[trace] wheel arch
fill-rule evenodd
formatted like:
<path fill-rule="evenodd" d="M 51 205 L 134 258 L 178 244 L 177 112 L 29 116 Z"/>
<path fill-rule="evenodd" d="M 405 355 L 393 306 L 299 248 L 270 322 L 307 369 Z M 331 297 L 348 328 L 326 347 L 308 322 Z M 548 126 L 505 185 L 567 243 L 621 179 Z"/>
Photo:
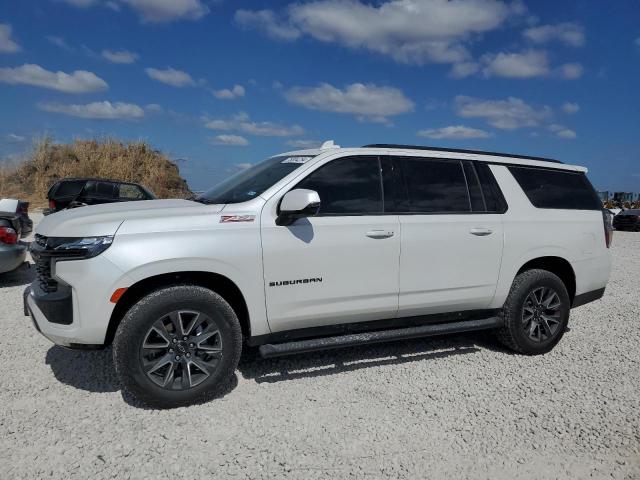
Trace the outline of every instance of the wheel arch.
<path fill-rule="evenodd" d="M 187 284 L 198 285 L 212 290 L 224 298 L 230 305 L 238 317 L 244 338 L 251 338 L 251 329 L 249 313 L 246 301 L 239 287 L 226 276 L 212 272 L 198 271 L 184 271 L 160 274 L 145 278 L 130 286 L 118 300 L 111 315 L 105 336 L 104 345 L 111 345 L 117 329 L 125 314 L 137 301 L 156 289 L 167 286 L 179 284 Z"/>
<path fill-rule="evenodd" d="M 542 256 L 530 260 L 520 267 L 516 275 L 516 276 L 527 270 L 536 269 L 540 269 L 548 271 L 556 275 L 562 280 L 566 287 L 569 295 L 571 304 L 573 303 L 576 293 L 576 277 L 575 272 L 570 262 L 564 258 L 556 256 Z"/>

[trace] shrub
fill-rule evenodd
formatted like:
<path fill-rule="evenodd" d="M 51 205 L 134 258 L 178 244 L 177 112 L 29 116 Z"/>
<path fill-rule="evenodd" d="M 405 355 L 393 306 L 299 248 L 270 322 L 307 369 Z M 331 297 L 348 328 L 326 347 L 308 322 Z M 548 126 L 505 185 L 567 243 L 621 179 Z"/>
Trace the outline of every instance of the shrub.
<path fill-rule="evenodd" d="M 0 166 L 0 198 L 11 197 L 29 201 L 36 205 L 45 205 L 47 191 L 56 180 L 71 177 L 91 177 L 139 183 L 151 190 L 160 198 L 184 198 L 192 195 L 185 180 L 180 176 L 178 166 L 159 151 L 154 149 L 147 142 L 121 142 L 111 138 L 103 140 L 76 140 L 70 144 L 59 144 L 47 137 L 36 143 L 30 155 L 15 165 Z"/>

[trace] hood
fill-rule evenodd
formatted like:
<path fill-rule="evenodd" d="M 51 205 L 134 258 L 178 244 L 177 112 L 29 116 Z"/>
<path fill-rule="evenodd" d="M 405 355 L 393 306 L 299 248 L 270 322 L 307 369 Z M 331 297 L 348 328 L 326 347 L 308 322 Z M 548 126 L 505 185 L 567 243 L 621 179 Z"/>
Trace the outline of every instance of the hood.
<path fill-rule="evenodd" d="M 192 215 L 196 213 L 215 213 L 221 211 L 224 205 L 204 205 L 196 202 L 185 200 L 173 199 L 171 200 L 156 200 L 121 202 L 89 206 L 61 211 L 47 216 L 41 221 L 36 230 L 38 234 L 50 237 L 80 237 L 114 235 L 123 221 L 141 219 L 159 219 Z"/>

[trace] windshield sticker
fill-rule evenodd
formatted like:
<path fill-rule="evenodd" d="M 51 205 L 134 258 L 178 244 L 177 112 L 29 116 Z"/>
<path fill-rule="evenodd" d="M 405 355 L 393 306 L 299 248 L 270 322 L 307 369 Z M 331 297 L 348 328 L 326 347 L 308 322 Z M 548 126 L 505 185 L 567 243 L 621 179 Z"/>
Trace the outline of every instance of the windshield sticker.
<path fill-rule="evenodd" d="M 307 162 L 313 158 L 314 157 L 308 156 L 298 156 L 294 157 L 288 157 L 281 161 L 282 164 L 286 164 L 290 163 L 297 164 L 303 164 Z"/>

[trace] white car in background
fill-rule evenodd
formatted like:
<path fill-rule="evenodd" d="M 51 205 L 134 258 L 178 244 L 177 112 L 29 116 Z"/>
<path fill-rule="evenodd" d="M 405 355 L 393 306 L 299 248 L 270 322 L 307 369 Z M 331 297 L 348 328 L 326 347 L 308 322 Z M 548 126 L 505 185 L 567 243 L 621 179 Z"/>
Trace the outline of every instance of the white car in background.
<path fill-rule="evenodd" d="M 264 357 L 447 333 L 492 329 L 506 346 L 522 354 L 542 354 L 554 348 L 566 330 L 570 309 L 602 297 L 609 277 L 611 226 L 584 168 L 541 158 L 484 152 L 395 145 L 370 145 L 360 148 L 340 148 L 327 141 L 320 149 L 288 152 L 273 157 L 217 185 L 194 200 L 161 200 L 92 206 L 61 212 L 41 221 L 32 250 L 39 275 L 25 293 L 25 308 L 41 333 L 55 343 L 73 348 L 100 348 L 113 343 L 114 364 L 124 387 L 148 404 L 159 407 L 180 406 L 212 398 L 237 366 L 243 345 L 257 346 Z"/>

